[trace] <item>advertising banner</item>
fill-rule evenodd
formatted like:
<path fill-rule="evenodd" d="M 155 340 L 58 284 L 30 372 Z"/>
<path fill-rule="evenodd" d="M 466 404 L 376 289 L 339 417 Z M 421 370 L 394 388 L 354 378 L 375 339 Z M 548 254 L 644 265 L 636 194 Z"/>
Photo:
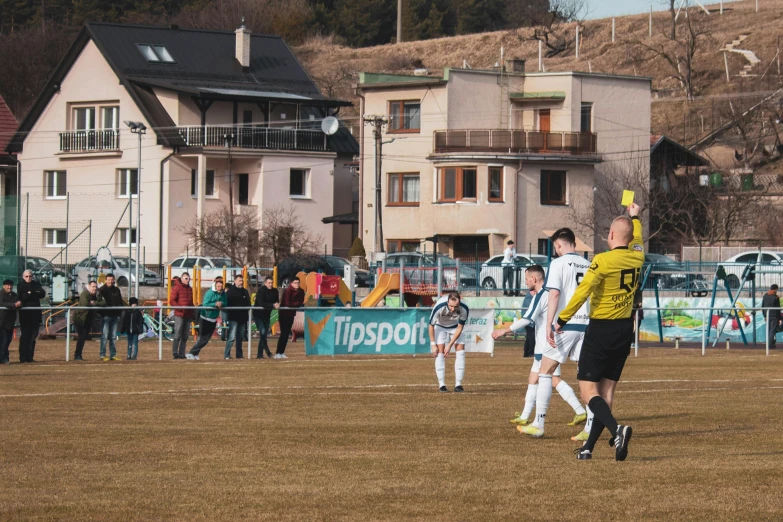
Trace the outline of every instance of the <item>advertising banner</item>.
<path fill-rule="evenodd" d="M 307 355 L 384 354 L 430 354 L 430 344 L 428 332 L 429 308 L 414 308 L 406 310 L 391 310 L 377 309 L 369 310 L 336 308 L 332 310 L 314 310 L 305 312 L 305 347 Z M 493 353 L 494 343 L 491 337 L 494 321 L 494 310 L 472 310 L 463 331 L 467 352 Z"/>

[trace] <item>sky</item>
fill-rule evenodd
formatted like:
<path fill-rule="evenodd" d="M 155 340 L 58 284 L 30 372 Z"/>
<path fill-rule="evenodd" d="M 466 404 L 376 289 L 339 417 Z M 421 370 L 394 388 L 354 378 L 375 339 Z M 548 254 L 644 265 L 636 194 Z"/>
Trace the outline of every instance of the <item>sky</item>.
<path fill-rule="evenodd" d="M 668 9 L 668 3 L 663 0 L 586 0 L 589 8 L 588 19 L 602 18 L 632 14 L 636 14 L 644 12 L 648 12 L 652 4 L 654 11 Z M 701 0 L 704 5 L 719 4 L 719 0 Z M 729 3 L 735 0 L 724 0 L 724 5 Z M 676 0 L 676 5 L 679 5 L 680 0 Z M 691 0 L 691 5 L 696 5 L 693 0 Z"/>

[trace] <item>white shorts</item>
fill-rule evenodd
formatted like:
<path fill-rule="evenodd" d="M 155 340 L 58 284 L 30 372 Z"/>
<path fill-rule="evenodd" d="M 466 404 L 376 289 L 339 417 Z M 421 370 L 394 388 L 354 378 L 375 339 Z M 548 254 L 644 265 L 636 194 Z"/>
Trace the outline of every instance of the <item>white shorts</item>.
<path fill-rule="evenodd" d="M 566 331 L 562 333 L 555 334 L 555 338 L 557 347 L 553 349 L 548 343 L 544 348 L 542 352 L 543 356 L 562 364 L 569 358 L 573 361 L 578 362 L 585 333 L 580 331 Z"/>
<path fill-rule="evenodd" d="M 531 368 L 531 373 L 538 373 L 540 369 L 541 365 L 541 360 L 539 356 L 535 356 L 535 359 Z M 561 369 L 562 365 L 558 365 L 554 372 L 553 371 L 553 376 L 560 377 L 561 375 Z"/>
<path fill-rule="evenodd" d="M 436 325 L 434 326 L 435 332 L 435 341 L 437 345 L 448 345 L 451 341 L 453 337 L 456 332 L 457 328 L 451 329 L 447 329 Z M 464 331 L 453 345 L 465 344 Z"/>

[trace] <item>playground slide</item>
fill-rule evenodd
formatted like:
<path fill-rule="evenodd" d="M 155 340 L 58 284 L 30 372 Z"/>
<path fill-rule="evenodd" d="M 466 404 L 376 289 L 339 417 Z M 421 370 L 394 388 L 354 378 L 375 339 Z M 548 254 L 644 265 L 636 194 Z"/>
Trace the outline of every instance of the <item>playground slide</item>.
<path fill-rule="evenodd" d="M 391 274 L 387 273 L 382 273 L 375 288 L 370 293 L 361 303 L 361 307 L 374 307 L 391 291 L 399 291 L 400 281 L 399 273 L 395 273 Z"/>
<path fill-rule="evenodd" d="M 352 294 L 342 279 L 340 281 L 340 286 L 338 296 L 343 305 L 347 304 L 352 303 Z"/>

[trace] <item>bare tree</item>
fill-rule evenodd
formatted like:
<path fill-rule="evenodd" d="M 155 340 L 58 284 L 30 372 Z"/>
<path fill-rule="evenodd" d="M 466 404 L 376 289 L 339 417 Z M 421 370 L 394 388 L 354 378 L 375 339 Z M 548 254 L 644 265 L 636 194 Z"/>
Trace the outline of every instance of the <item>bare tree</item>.
<path fill-rule="evenodd" d="M 568 50 L 575 42 L 575 36 L 565 24 L 575 21 L 581 23 L 588 14 L 586 0 L 551 0 L 549 11 L 540 14 L 530 22 L 535 26 L 532 40 L 541 40 L 546 48 L 546 57 L 556 56 Z"/>
<path fill-rule="evenodd" d="M 206 255 L 230 258 L 233 264 L 240 265 L 254 265 L 258 259 L 259 233 L 259 220 L 256 212 L 243 207 L 242 214 L 232 216 L 229 206 L 223 205 L 221 207 L 205 215 L 201 220 L 194 218 L 178 229 L 188 237 L 191 245 L 194 249 L 202 251 Z"/>
<path fill-rule="evenodd" d="M 275 265 L 291 255 L 316 253 L 323 244 L 323 237 L 312 232 L 307 226 L 303 224 L 297 216 L 296 209 L 292 206 L 286 207 L 281 205 L 263 209 L 262 228 L 259 246 L 264 254 L 271 257 Z"/>
<path fill-rule="evenodd" d="M 670 13 L 671 26 L 670 29 L 670 39 L 675 41 L 676 37 L 676 19 L 677 15 L 675 7 L 676 0 L 660 0 L 664 5 L 668 5 L 668 9 Z"/>

